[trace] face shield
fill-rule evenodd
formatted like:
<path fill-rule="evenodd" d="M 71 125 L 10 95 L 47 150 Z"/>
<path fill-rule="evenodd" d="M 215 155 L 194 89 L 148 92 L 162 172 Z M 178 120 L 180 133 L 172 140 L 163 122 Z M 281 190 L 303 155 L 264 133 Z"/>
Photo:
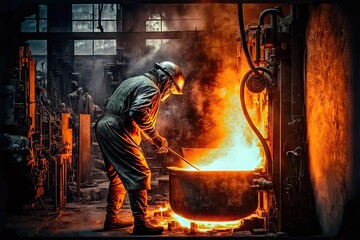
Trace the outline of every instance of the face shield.
<path fill-rule="evenodd" d="M 169 61 L 163 61 L 163 62 L 155 64 L 155 68 L 163 70 L 167 75 L 171 77 L 169 80 L 171 84 L 168 88 L 170 89 L 164 88 L 164 99 L 166 99 L 172 94 L 178 95 L 182 95 L 183 94 L 182 90 L 184 86 L 185 82 L 185 79 L 178 65 L 175 64 Z"/>
<path fill-rule="evenodd" d="M 169 98 L 171 94 L 179 95 L 179 91 L 176 85 L 173 81 L 172 78 L 169 78 L 166 86 L 165 87 L 163 92 L 161 96 L 161 100 L 162 102 Z M 182 94 L 181 92 L 180 94 Z"/>

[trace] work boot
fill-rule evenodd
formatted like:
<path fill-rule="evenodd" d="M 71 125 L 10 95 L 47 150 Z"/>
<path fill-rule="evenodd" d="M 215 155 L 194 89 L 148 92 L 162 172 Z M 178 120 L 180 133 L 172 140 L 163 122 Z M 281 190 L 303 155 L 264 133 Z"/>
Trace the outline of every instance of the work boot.
<path fill-rule="evenodd" d="M 112 217 L 106 217 L 103 228 L 104 231 L 115 229 L 129 227 L 134 225 L 132 220 L 120 220 L 118 217 L 114 216 Z"/>
<path fill-rule="evenodd" d="M 135 225 L 133 229 L 133 235 L 158 235 L 162 233 L 164 231 L 164 227 L 160 225 L 158 226 L 153 225 L 148 222 L 144 223 L 146 224 L 140 225 Z"/>
<path fill-rule="evenodd" d="M 118 174 L 112 166 L 107 165 L 107 174 L 110 181 L 107 198 L 106 213 L 107 211 L 106 217 L 103 228 L 104 230 L 108 230 L 133 226 L 133 221 L 121 220 L 117 217 L 123 204 L 126 195 L 126 191 L 120 179 Z"/>
<path fill-rule="evenodd" d="M 161 234 L 164 230 L 165 229 L 161 226 L 155 226 L 149 223 L 147 219 L 146 220 L 147 216 L 146 209 L 147 211 L 147 190 L 130 190 L 129 193 L 130 206 L 134 217 L 134 222 L 133 235 L 156 235 Z"/>

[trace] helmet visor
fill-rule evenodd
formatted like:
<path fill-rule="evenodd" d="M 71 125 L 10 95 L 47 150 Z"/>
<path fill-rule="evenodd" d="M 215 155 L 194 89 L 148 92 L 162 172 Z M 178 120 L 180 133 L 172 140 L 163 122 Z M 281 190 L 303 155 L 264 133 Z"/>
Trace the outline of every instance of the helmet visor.
<path fill-rule="evenodd" d="M 182 74 L 180 74 L 176 79 L 172 79 L 174 80 L 172 85 L 170 89 L 172 94 L 177 95 L 183 95 L 182 88 L 183 90 L 185 80 Z"/>

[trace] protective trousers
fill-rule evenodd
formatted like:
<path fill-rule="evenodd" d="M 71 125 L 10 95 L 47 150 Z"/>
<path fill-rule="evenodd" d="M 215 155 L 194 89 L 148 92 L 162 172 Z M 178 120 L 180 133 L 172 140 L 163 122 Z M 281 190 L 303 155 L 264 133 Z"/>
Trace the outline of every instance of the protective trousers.
<path fill-rule="evenodd" d="M 111 218 L 116 218 L 118 213 L 119 213 L 124 201 L 126 194 L 126 190 L 123 184 L 114 168 L 110 165 L 106 164 L 108 178 L 110 181 L 107 198 L 107 202 L 106 211 L 107 213 L 106 218 L 110 219 Z"/>
<path fill-rule="evenodd" d="M 130 205 L 134 219 L 134 225 L 137 226 L 145 226 L 146 224 L 147 204 L 147 190 L 128 190 Z"/>

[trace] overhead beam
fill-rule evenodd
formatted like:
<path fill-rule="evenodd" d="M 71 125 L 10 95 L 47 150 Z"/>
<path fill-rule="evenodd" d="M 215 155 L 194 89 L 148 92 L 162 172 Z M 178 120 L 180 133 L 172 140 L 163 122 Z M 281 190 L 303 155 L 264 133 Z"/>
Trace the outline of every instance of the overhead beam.
<path fill-rule="evenodd" d="M 54 40 L 58 39 L 65 40 L 75 40 L 98 39 L 125 39 L 123 40 L 140 38 L 153 39 L 179 39 L 186 38 L 200 34 L 205 32 L 203 31 L 168 31 L 166 32 L 102 32 L 104 33 L 98 32 L 28 32 L 24 33 L 24 32 L 20 33 L 19 35 L 22 40 Z"/>

